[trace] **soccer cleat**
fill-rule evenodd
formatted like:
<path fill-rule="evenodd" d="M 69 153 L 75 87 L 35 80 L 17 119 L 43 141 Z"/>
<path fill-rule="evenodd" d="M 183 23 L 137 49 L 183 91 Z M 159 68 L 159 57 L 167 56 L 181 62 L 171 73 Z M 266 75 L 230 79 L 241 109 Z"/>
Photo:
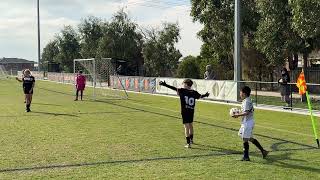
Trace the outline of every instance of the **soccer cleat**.
<path fill-rule="evenodd" d="M 269 152 L 270 151 L 263 150 L 262 155 L 264 160 L 266 158 Z"/>
<path fill-rule="evenodd" d="M 76 101 L 78 101 L 78 99 L 73 100 Z"/>
<path fill-rule="evenodd" d="M 183 147 L 187 148 L 191 148 L 191 144 L 187 144 Z"/>
<path fill-rule="evenodd" d="M 26 112 L 31 112 L 31 110 L 30 109 L 26 109 Z"/>
<path fill-rule="evenodd" d="M 241 160 L 242 161 L 250 161 L 250 158 L 243 157 Z"/>

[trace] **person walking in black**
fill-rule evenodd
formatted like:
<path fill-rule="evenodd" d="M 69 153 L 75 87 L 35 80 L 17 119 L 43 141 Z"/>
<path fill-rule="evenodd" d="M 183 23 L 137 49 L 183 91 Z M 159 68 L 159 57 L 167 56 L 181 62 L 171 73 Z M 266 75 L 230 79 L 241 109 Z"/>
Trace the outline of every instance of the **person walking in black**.
<path fill-rule="evenodd" d="M 279 85 L 280 83 L 280 88 L 281 100 L 286 103 L 285 107 L 287 108 L 290 107 L 290 97 L 289 99 L 290 91 L 290 85 L 287 83 L 290 83 L 290 76 L 286 68 L 284 67 L 281 71 L 281 77 L 278 81 Z"/>

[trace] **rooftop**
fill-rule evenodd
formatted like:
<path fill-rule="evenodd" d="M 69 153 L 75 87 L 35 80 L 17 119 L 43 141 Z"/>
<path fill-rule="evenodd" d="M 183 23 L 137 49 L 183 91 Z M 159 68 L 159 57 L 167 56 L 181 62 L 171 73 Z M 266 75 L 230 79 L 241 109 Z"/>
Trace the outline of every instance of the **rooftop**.
<path fill-rule="evenodd" d="M 13 58 L 8 58 L 2 57 L 4 58 L 0 58 L 0 64 L 7 64 L 16 63 L 14 64 L 19 63 L 30 64 L 34 64 L 37 62 L 26 60 L 27 59 Z"/>

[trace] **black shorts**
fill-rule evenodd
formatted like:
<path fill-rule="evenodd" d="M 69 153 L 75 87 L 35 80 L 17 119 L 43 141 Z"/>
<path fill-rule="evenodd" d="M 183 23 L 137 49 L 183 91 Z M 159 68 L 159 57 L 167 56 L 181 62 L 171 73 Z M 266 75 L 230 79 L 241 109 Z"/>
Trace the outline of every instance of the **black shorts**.
<path fill-rule="evenodd" d="M 24 90 L 24 94 L 32 94 L 33 94 L 33 90 L 32 89 L 31 93 L 30 92 L 31 89 L 27 88 L 22 89 Z"/>
<path fill-rule="evenodd" d="M 194 113 L 181 113 L 183 122 L 183 124 L 189 123 L 193 123 L 194 115 Z"/>

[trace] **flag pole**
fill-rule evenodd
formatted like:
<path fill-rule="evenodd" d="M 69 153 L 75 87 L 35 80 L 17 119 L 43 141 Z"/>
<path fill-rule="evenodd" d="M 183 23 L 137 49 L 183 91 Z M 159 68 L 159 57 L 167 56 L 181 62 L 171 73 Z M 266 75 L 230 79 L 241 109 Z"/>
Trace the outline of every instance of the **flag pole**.
<path fill-rule="evenodd" d="M 306 83 L 303 68 L 302 71 L 299 76 L 296 84 L 299 89 L 299 94 L 301 95 L 306 94 L 307 104 L 308 102 L 308 107 L 310 114 L 310 119 L 311 117 L 313 132 L 319 149 L 320 147 L 317 131 L 317 122 L 314 117 L 313 114 L 312 107 L 309 94 L 307 90 L 307 86 Z"/>
<path fill-rule="evenodd" d="M 320 148 L 319 139 L 318 139 L 316 122 L 314 117 L 313 115 L 312 106 L 310 100 L 309 94 L 307 90 L 306 92 L 306 96 L 309 110 L 312 123 L 314 135 L 315 136 L 316 142 L 318 146 L 318 148 Z"/>

